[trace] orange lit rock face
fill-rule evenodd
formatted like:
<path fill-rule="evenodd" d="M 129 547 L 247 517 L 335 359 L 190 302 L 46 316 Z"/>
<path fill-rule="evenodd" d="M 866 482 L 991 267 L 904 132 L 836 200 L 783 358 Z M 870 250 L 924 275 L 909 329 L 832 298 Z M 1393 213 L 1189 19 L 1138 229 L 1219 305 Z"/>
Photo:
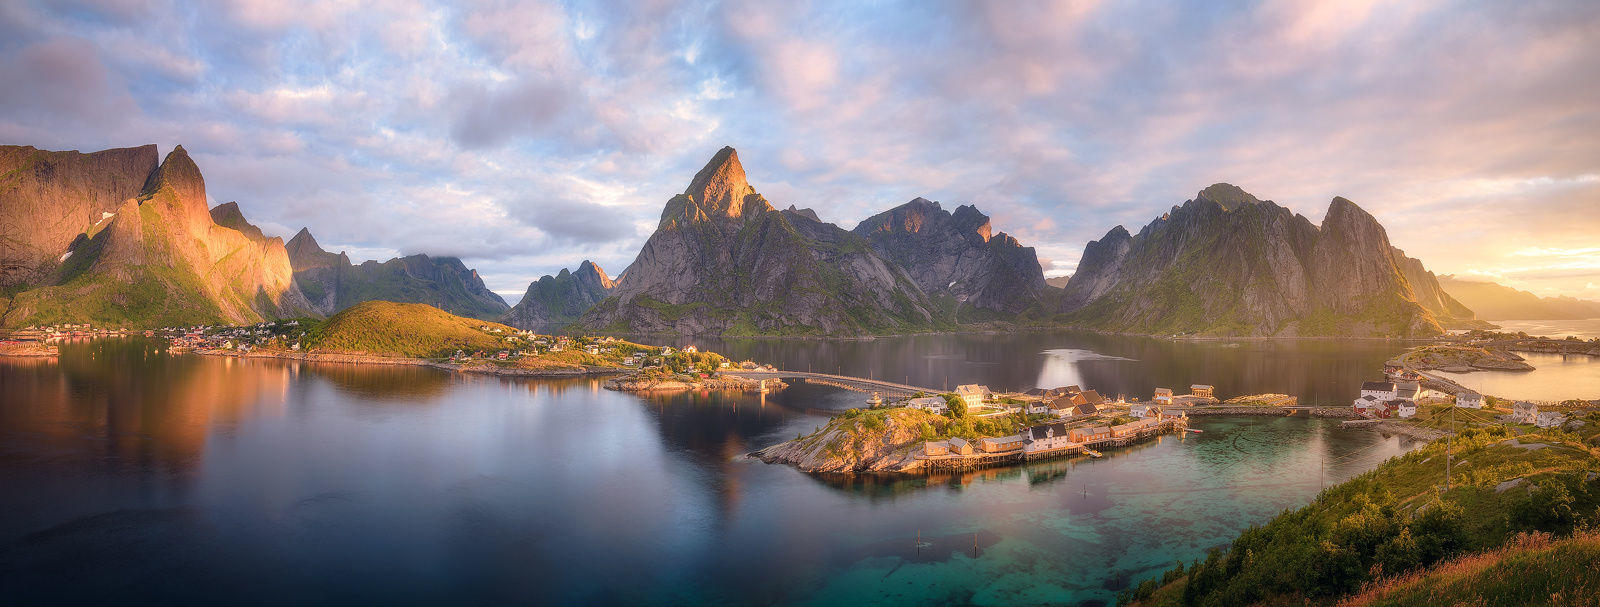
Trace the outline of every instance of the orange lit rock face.
<path fill-rule="evenodd" d="M 49 275 L 32 283 L 38 287 L 18 294 L 2 323 L 11 327 L 41 322 L 82 321 L 131 326 L 168 323 L 199 322 L 253 323 L 266 318 L 306 314 L 310 307 L 293 283 L 292 267 L 281 238 L 262 238 L 235 208 L 222 212 L 227 221 L 251 233 L 216 223 L 206 205 L 205 183 L 200 171 L 180 145 L 141 180 L 142 191 L 76 227 L 78 233 L 69 246 L 54 254 Z M 51 199 L 29 199 L 29 205 L 51 208 Z M 153 145 L 136 149 L 154 154 Z"/>
<path fill-rule="evenodd" d="M 0 183 L 0 247 L 0 287 L 38 284 L 47 278 L 76 236 L 102 220 L 105 213 L 112 213 L 125 201 L 139 196 L 146 181 L 159 164 L 155 145 L 115 149 L 91 153 L 46 151 L 27 146 L 0 146 L 0 174 L 8 177 Z"/>

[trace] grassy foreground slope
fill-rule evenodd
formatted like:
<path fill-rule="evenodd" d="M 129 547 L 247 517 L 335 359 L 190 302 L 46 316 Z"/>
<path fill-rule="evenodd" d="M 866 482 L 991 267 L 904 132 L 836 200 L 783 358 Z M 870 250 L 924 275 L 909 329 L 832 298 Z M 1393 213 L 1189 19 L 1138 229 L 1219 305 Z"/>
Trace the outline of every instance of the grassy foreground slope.
<path fill-rule="evenodd" d="M 1389 579 L 1339 603 L 1340 607 L 1497 604 L 1504 605 L 1552 605 L 1579 607 L 1600 605 L 1600 531 L 1590 529 L 1559 540 L 1546 533 L 1521 534 L 1500 548 L 1459 558 L 1413 573 Z"/>
<path fill-rule="evenodd" d="M 456 350 L 495 350 L 505 347 L 500 338 L 484 329 L 498 329 L 507 334 L 516 333 L 516 329 L 497 323 L 457 316 L 426 304 L 413 304 L 382 301 L 367 301 L 348 308 L 332 316 L 308 336 L 308 347 L 313 351 L 416 357 L 446 356 Z"/>
<path fill-rule="evenodd" d="M 1600 414 L 1589 413 L 1577 433 L 1559 430 L 1540 430 L 1512 437 L 1505 426 L 1466 430 L 1454 440 L 1451 487 L 1444 490 L 1446 441 L 1436 441 L 1322 493 L 1312 504 L 1242 533 L 1227 549 L 1213 550 L 1206 558 L 1146 582 L 1125 594 L 1122 602 L 1149 605 L 1332 604 L 1378 582 L 1422 571 L 1466 554 L 1512 546 L 1521 533 L 1543 532 L 1559 538 L 1600 522 L 1600 452 L 1592 445 Z M 1478 586 L 1484 593 L 1472 604 L 1526 604 L 1516 598 L 1530 592 L 1549 594 L 1570 592 L 1593 580 L 1548 577 L 1548 586 Z M 1530 558 L 1531 551 L 1505 553 Z M 1506 559 L 1502 567 L 1515 567 L 1517 563 Z M 1578 565 L 1591 571 L 1593 560 Z"/>

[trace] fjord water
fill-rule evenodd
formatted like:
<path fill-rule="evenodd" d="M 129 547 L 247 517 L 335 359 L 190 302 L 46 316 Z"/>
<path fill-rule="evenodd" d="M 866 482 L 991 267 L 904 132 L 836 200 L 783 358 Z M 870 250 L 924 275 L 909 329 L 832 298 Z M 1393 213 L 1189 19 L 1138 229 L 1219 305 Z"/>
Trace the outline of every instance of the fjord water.
<path fill-rule="evenodd" d="M 596 380 L 540 381 L 456 375 L 430 369 L 234 360 L 162 353 L 154 340 L 114 339 L 64 345 L 60 361 L 0 361 L 0 594 L 11 604 L 401 603 L 682 604 L 1108 603 L 1116 591 L 1231 540 L 1240 530 L 1310 501 L 1322 486 L 1356 475 L 1413 446 L 1403 439 L 1343 428 L 1327 420 L 1268 418 L 1196 419 L 1204 434 L 1176 436 L 1114 452 L 1104 460 L 1062 460 L 918 480 L 817 478 L 739 456 L 824 424 L 828 411 L 860 403 L 862 395 L 802 384 L 768 396 L 697 393 L 644 397 L 601 390 Z M 1005 388 L 1074 383 L 1145 396 L 1154 385 L 1212 382 L 1224 394 L 1273 390 L 1335 400 L 1403 345 L 1371 343 L 1190 344 L 1057 334 L 937 336 L 856 342 L 754 341 L 703 345 L 786 365 L 841 365 L 921 383 L 978 381 Z"/>

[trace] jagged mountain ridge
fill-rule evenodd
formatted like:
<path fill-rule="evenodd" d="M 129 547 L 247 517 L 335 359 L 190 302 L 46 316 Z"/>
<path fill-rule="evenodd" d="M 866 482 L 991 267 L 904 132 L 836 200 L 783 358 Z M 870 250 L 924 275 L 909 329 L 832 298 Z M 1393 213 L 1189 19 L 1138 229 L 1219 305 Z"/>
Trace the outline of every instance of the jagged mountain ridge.
<path fill-rule="evenodd" d="M 1347 199 L 1335 197 L 1321 226 L 1272 202 L 1262 201 L 1231 184 L 1214 184 L 1132 235 L 1119 225 L 1086 247 L 1078 268 L 1065 289 L 1063 304 L 1066 321 L 1111 330 L 1136 332 L 1290 336 L 1329 335 L 1374 336 L 1424 336 L 1442 332 L 1437 318 L 1419 301 L 1405 266 L 1409 265 L 1388 240 L 1386 232 L 1371 215 Z M 1436 283 L 1421 289 L 1425 294 L 1439 291 Z"/>
<path fill-rule="evenodd" d="M 522 299 L 500 320 L 504 323 L 522 329 L 539 329 L 568 324 L 577 320 L 588 310 L 609 295 L 615 284 L 597 264 L 585 259 L 575 272 L 563 269 L 555 276 L 545 275 L 530 284 Z"/>
<path fill-rule="evenodd" d="M 369 260 L 355 265 L 345 253 L 332 253 L 322 249 L 308 229 L 302 228 L 290 241 L 287 248 L 294 270 L 294 280 L 319 314 L 331 315 L 358 303 L 375 300 L 429 304 L 454 314 L 484 319 L 496 319 L 510 308 L 501 297 L 488 289 L 479 275 L 455 257 L 431 257 L 422 253 L 382 261 Z"/>
<path fill-rule="evenodd" d="M 2 323 L 7 326 L 61 322 L 91 322 L 131 326 L 148 326 L 222 322 L 235 324 L 309 313 L 309 304 L 294 286 L 288 255 L 280 238 L 258 238 L 214 221 L 207 203 L 203 175 L 181 146 L 176 146 L 155 169 L 144 176 L 137 197 L 124 200 L 111 211 L 89 216 L 47 277 L 35 280 L 34 287 L 17 293 L 6 306 Z M 70 209 L 57 215 L 81 217 L 83 207 L 100 208 L 101 199 L 64 201 Z M 124 171 L 99 197 L 124 187 L 133 175 Z M 116 156 L 141 156 L 155 147 L 146 146 L 133 153 L 118 149 Z M 52 199 L 28 201 L 35 207 L 51 208 Z M 42 186 L 36 191 L 59 192 L 66 186 Z M 239 215 L 229 220 L 243 227 L 249 224 Z"/>
<path fill-rule="evenodd" d="M 952 297 L 959 304 L 1002 314 L 1016 314 L 1038 306 L 1047 287 L 1034 249 L 1023 245 L 1006 233 L 991 235 L 990 218 L 970 205 L 959 205 L 954 212 L 944 210 L 939 203 L 919 197 L 864 220 L 851 231 L 871 242 L 876 254 L 902 267 L 927 295 Z"/>
<path fill-rule="evenodd" d="M 778 211 L 750 186 L 734 148 L 724 147 L 696 175 L 686 190 L 666 203 L 657 228 L 608 297 L 584 314 L 580 324 L 587 329 L 622 332 L 702 334 L 772 334 L 853 335 L 921 330 L 940 324 L 933 305 L 906 272 L 875 254 L 866 240 L 801 210 Z"/>

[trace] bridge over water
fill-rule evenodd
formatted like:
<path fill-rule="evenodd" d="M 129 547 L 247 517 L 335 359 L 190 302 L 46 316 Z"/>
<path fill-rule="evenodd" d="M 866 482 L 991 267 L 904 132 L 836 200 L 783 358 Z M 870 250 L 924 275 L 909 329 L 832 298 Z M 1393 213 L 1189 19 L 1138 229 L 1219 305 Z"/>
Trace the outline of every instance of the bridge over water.
<path fill-rule="evenodd" d="M 809 382 L 860 392 L 879 392 L 886 398 L 906 398 L 920 392 L 932 395 L 944 392 L 942 389 L 916 386 L 874 379 L 823 373 L 781 370 L 773 371 L 743 370 L 724 371 L 725 375 L 741 377 L 757 380 L 766 379 L 803 379 Z"/>

